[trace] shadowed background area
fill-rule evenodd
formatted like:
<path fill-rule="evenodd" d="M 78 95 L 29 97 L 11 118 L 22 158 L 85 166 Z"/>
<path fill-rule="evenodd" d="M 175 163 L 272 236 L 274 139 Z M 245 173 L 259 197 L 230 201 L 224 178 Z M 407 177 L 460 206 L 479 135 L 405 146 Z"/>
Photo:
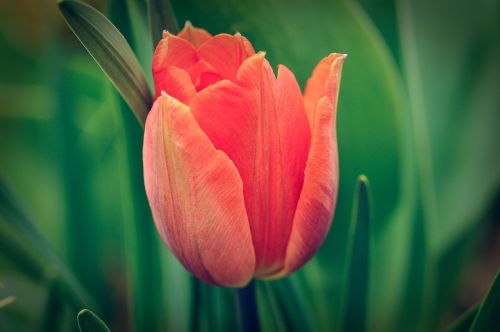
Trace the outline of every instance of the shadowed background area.
<path fill-rule="evenodd" d="M 498 1 L 335 0 L 331 1 L 276 0 L 234 1 L 175 0 L 171 3 L 180 25 L 188 20 L 214 34 L 242 32 L 258 50 L 264 50 L 275 70 L 280 62 L 290 68 L 303 88 L 317 61 L 332 52 L 347 53 L 340 92 L 337 121 L 340 167 L 339 198 L 331 232 L 317 256 L 299 272 L 284 280 L 256 283 L 262 330 L 316 331 L 345 329 L 357 319 L 346 313 L 346 307 L 366 310 L 366 325 L 370 331 L 415 331 L 440 329 L 483 299 L 499 267 L 500 257 L 500 130 L 500 93 L 500 6 Z M 0 1 L 0 331 L 76 331 L 76 313 L 86 307 L 98 314 L 113 331 L 232 331 L 238 326 L 233 290 L 209 287 L 192 278 L 166 250 L 155 230 L 144 191 L 142 176 L 142 129 L 115 89 L 65 24 L 55 0 Z M 107 16 L 129 41 L 151 85 L 151 60 L 153 49 L 148 24 L 146 0 L 87 1 Z M 357 195 L 356 185 L 359 174 L 365 174 L 370 182 L 369 266 L 366 278 L 359 278 L 350 250 Z M 349 301 L 350 291 L 359 280 L 367 293 L 366 304 Z"/>

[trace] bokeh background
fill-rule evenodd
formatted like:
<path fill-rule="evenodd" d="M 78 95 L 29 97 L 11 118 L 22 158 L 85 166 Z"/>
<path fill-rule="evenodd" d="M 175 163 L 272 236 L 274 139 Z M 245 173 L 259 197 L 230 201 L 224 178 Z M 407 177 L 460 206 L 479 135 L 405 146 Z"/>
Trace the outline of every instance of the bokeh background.
<path fill-rule="evenodd" d="M 302 88 L 316 63 L 330 52 L 348 53 L 342 80 L 337 122 L 341 173 L 338 205 L 331 232 L 317 256 L 301 271 L 281 281 L 256 283 L 261 324 L 266 331 L 286 330 L 307 331 L 339 330 L 345 322 L 345 290 L 351 278 L 346 260 L 357 175 L 366 174 L 370 182 L 371 211 L 368 328 L 374 331 L 425 331 L 442 329 L 484 297 L 500 265 L 500 6 L 497 0 L 460 1 L 446 0 L 332 0 L 328 1 L 282 0 L 184 0 L 171 1 L 179 23 L 189 20 L 213 33 L 240 31 L 250 39 L 257 50 L 265 50 L 272 64 L 284 63 L 294 72 Z M 154 228 L 142 183 L 142 128 L 111 84 L 66 25 L 54 0 L 0 0 L 0 302 L 0 331 L 75 331 L 77 311 L 87 307 L 94 311 L 115 331 L 229 331 L 237 328 L 234 291 L 207 286 L 189 276 L 162 245 Z M 150 67 L 153 47 L 149 33 L 145 0 L 88 1 L 108 16 L 130 43 L 151 83 Z"/>

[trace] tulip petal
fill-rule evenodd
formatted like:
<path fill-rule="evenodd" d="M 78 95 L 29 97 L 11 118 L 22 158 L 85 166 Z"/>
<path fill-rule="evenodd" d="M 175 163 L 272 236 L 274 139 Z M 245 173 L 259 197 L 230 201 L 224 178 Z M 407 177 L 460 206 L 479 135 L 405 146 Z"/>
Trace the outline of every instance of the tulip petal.
<path fill-rule="evenodd" d="M 309 147 L 310 133 L 299 87 L 293 74 L 281 65 L 276 79 L 269 64 L 265 59 L 263 52 L 246 59 L 236 75 L 237 83 L 224 80 L 208 87 L 194 97 L 190 105 L 193 114 L 200 126 L 217 148 L 225 152 L 236 166 L 243 182 L 246 209 L 248 214 L 257 261 L 256 276 L 260 277 L 278 271 L 283 267 L 285 254 L 295 209 L 302 187 L 305 164 Z"/>
<path fill-rule="evenodd" d="M 195 90 L 191 81 L 186 79 L 185 74 L 178 75 L 177 69 L 174 75 L 171 69 L 172 66 L 185 71 L 198 61 L 198 57 L 193 46 L 187 41 L 169 33 L 165 33 L 164 37 L 159 43 L 155 51 L 153 58 L 152 67 L 155 89 L 155 95 L 157 99 L 161 95 L 161 91 L 165 91 L 172 96 L 185 102 L 185 95 L 189 95 L 188 91 Z M 179 91 L 183 91 L 180 95 L 174 94 Z M 185 89 L 178 89 L 184 85 Z"/>
<path fill-rule="evenodd" d="M 143 153 L 145 185 L 156 225 L 162 238 L 170 249 L 188 270 L 205 282 L 218 285 L 240 287 L 246 285 L 253 275 L 255 259 L 248 219 L 244 204 L 242 182 L 235 166 L 223 152 L 216 150 L 208 138 L 195 121 L 188 107 L 172 97 L 164 94 L 157 99 L 148 117 L 146 124 Z"/>
<path fill-rule="evenodd" d="M 156 89 L 155 94 L 155 99 L 159 97 L 162 91 L 166 92 L 169 95 L 174 97 L 183 103 L 188 104 L 191 99 L 196 93 L 196 89 L 189 74 L 184 70 L 174 66 L 170 66 L 165 72 L 164 70 L 164 75 L 156 77 L 155 82 Z M 158 90 L 161 86 L 163 90 Z"/>
<path fill-rule="evenodd" d="M 186 21 L 184 28 L 179 32 L 177 36 L 184 39 L 190 43 L 196 48 L 197 48 L 205 42 L 211 39 L 212 35 L 205 30 L 200 28 L 193 27 L 190 21 Z"/>
<path fill-rule="evenodd" d="M 322 59 L 315 68 L 310 79 L 307 82 L 304 94 L 304 102 L 310 125 L 312 126 L 314 119 L 314 114 L 318 102 L 321 97 L 328 95 L 331 99 L 335 98 L 333 94 L 337 93 L 333 87 L 327 87 L 326 81 L 327 82 L 331 73 L 331 65 L 338 59 L 344 59 L 347 55 L 335 53 L 333 53 Z"/>
<path fill-rule="evenodd" d="M 236 81 L 236 75 L 239 68 L 245 59 L 255 54 L 255 52 L 250 42 L 244 37 L 239 34 L 234 35 L 224 34 L 219 34 L 214 37 L 202 45 L 198 50 L 198 54 L 201 60 L 205 61 L 215 68 L 217 72 L 222 78 Z"/>
<path fill-rule="evenodd" d="M 199 91 L 211 84 L 213 84 L 222 79 L 217 73 L 215 69 L 210 65 L 204 61 L 200 61 L 188 68 L 187 70 L 196 89 L 196 91 Z"/>
<path fill-rule="evenodd" d="M 323 82 L 323 95 L 316 103 L 316 108 L 312 113 L 313 117 L 311 146 L 305 170 L 304 183 L 293 221 L 293 225 L 286 253 L 285 266 L 282 271 L 271 277 L 276 278 L 294 272 L 309 260 L 319 248 L 326 236 L 331 224 L 337 196 L 338 184 L 338 157 L 336 131 L 336 109 L 342 66 L 345 56 L 336 56 L 330 65 L 328 73 Z M 316 75 L 325 73 L 321 70 L 325 62 L 321 61 L 308 85 L 321 77 Z"/>

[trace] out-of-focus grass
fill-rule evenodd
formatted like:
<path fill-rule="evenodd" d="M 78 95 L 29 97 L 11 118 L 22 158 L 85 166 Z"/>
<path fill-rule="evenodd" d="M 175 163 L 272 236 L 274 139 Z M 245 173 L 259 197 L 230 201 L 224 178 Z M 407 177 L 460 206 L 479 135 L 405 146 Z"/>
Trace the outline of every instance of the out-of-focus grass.
<path fill-rule="evenodd" d="M 112 321 L 116 328 L 128 322 L 117 320 L 127 312 L 126 276 L 124 262 L 122 185 L 120 168 L 124 161 L 123 155 L 126 148 L 123 138 L 123 128 L 112 88 L 91 60 L 67 31 L 52 1 L 31 3 L 26 2 L 2 4 L 0 36 L 0 75 L 1 133 L 0 150 L 1 158 L 0 175 L 11 188 L 30 215 L 36 226 L 87 289 L 102 296 L 96 296 L 101 313 L 106 317 L 115 317 Z M 49 298 L 44 284 L 18 285 L 21 280 L 13 262 L 8 261 L 11 253 L 1 252 L 2 261 L 12 268 L 1 269 L 0 279 L 4 286 L 2 294 L 16 294 L 15 290 L 35 287 L 43 292 L 39 295 L 17 297 L 16 301 L 2 310 L 2 323 L 14 330 L 25 330 L 14 324 L 29 324 L 36 327 L 43 325 L 45 306 Z M 13 313 L 25 314 L 28 307 L 35 307 L 33 312 L 38 316 L 20 320 L 10 318 Z M 67 321 L 74 325 L 74 316 L 72 312 Z"/>

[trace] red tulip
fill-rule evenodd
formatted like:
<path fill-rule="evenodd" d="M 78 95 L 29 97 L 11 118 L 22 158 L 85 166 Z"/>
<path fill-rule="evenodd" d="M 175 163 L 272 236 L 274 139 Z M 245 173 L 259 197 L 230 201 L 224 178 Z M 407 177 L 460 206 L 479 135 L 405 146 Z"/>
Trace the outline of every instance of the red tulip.
<path fill-rule="evenodd" d="M 156 100 L 146 122 L 143 153 L 145 186 L 157 228 L 166 245 L 188 270 L 206 283 L 232 287 L 244 287 L 252 278 L 269 279 L 287 275 L 298 269 L 310 259 L 324 240 L 332 221 L 338 186 L 338 161 L 335 122 L 337 98 L 344 55 L 334 53 L 320 61 L 308 82 L 303 97 L 293 73 L 286 66 L 279 65 L 277 78 L 263 52 L 255 53 L 251 43 L 241 35 L 220 34 L 212 37 L 206 30 L 194 28 L 189 24 L 176 36 L 166 32 L 156 48 L 153 60 L 153 74 L 156 90 Z"/>

